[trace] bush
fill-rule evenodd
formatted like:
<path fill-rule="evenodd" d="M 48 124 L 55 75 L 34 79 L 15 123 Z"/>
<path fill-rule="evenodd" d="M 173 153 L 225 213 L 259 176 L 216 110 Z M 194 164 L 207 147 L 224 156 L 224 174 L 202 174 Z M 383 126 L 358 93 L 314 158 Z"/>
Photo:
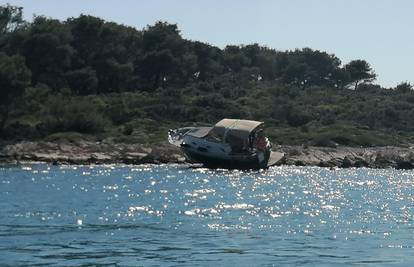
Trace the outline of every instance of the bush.
<path fill-rule="evenodd" d="M 326 136 L 321 136 L 312 141 L 312 145 L 316 146 L 327 147 L 337 147 L 338 145 L 337 143 L 332 140 L 331 139 L 330 137 Z"/>
<path fill-rule="evenodd" d="M 134 129 L 132 125 L 130 124 L 126 124 L 125 126 L 124 124 L 123 131 L 123 135 L 130 136 L 133 132 Z"/>
<path fill-rule="evenodd" d="M 96 93 L 97 86 L 98 84 L 98 80 L 96 76 L 96 71 L 94 70 L 90 67 L 86 67 L 86 68 L 70 71 L 65 74 L 67 75 L 65 75 L 69 85 L 73 92 L 80 95 L 86 95 Z"/>
<path fill-rule="evenodd" d="M 36 128 L 31 125 L 27 124 L 23 124 L 18 121 L 15 122 L 8 125 L 7 125 L 3 132 L 1 134 L 2 137 L 8 139 L 15 139 L 13 140 L 19 139 L 32 138 L 36 138 L 40 137 L 40 135 Z"/>
<path fill-rule="evenodd" d="M 325 125 L 330 125 L 335 123 L 336 119 L 334 114 L 332 112 L 328 112 L 322 115 L 320 120 L 321 124 L 327 126 Z"/>
<path fill-rule="evenodd" d="M 73 131 L 83 133 L 97 133 L 103 131 L 108 122 L 99 111 L 96 105 L 84 98 L 70 98 L 59 95 L 57 96 L 51 97 L 45 106 L 43 123 L 39 127 L 44 133 L 49 134 L 54 132 Z"/>
<path fill-rule="evenodd" d="M 303 112 L 298 109 L 294 109 L 296 110 L 290 110 L 286 116 L 287 122 L 290 126 L 297 127 L 307 124 L 312 118 L 307 114 Z"/>

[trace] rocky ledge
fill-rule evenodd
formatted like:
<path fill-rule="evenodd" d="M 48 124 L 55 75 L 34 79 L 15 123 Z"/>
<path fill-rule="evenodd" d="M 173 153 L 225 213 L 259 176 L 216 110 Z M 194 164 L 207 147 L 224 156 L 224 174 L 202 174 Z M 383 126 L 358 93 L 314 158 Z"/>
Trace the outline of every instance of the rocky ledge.
<path fill-rule="evenodd" d="M 13 163 L 25 161 L 45 162 L 56 164 L 107 164 L 111 163 L 142 164 L 151 163 L 155 164 L 166 163 L 184 163 L 186 159 L 179 149 L 166 143 L 155 145 L 150 145 L 115 143 L 110 140 L 105 140 L 100 142 L 84 141 L 75 141 L 73 142 L 65 141 L 43 142 L 45 141 L 29 142 L 30 141 L 10 144 L 4 144 L 0 146 L 0 162 L 7 163 Z"/>
<path fill-rule="evenodd" d="M 137 164 L 183 163 L 187 161 L 179 149 L 167 143 L 151 145 L 116 143 L 109 139 L 100 142 L 84 141 L 55 141 L 51 142 L 41 141 L 29 141 L 7 144 L 0 144 L 0 163 L 17 163 L 26 161 L 45 162 L 55 164 L 105 164 L 114 163 Z M 276 165 L 287 165 L 333 167 L 360 167 L 414 169 L 414 148 L 406 147 L 372 147 L 368 148 L 340 147 L 333 148 L 323 147 L 288 146 L 275 146 L 274 151 L 281 152 L 285 155 L 278 161 Z"/>
<path fill-rule="evenodd" d="M 395 147 L 391 146 L 381 147 L 357 148 L 353 147 L 337 147 L 333 148 L 325 147 L 282 146 L 280 146 L 276 148 L 279 152 L 284 152 L 284 158 L 278 163 L 281 164 L 303 166 L 337 167 L 347 168 L 350 167 L 388 168 L 405 169 L 414 169 L 414 147 Z"/>

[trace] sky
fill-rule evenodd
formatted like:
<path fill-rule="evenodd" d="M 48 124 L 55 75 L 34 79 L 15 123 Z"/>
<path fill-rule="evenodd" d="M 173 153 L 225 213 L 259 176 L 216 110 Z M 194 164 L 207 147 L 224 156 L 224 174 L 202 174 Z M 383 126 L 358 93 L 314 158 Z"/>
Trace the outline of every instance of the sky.
<path fill-rule="evenodd" d="M 401 82 L 414 82 L 414 33 L 414 1 L 408 0 L 264 0 L 210 0 L 206 1 L 196 0 L 75 0 L 0 0 L 0 4 L 9 4 L 24 7 L 25 19 L 30 21 L 34 14 L 65 20 L 69 17 L 76 17 L 82 14 L 90 14 L 101 18 L 141 29 L 159 20 L 177 24 L 184 38 L 208 43 L 222 48 L 230 44 L 248 44 L 255 43 L 279 50 L 290 50 L 307 47 L 335 54 L 344 64 L 355 59 L 363 59 L 369 62 L 378 76 L 377 83 L 385 87 L 392 87 Z"/>

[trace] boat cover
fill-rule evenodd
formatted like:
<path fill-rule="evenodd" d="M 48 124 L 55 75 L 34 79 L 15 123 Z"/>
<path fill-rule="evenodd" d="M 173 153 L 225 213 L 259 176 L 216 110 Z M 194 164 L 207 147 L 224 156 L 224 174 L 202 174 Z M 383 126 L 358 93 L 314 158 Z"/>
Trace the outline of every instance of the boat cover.
<path fill-rule="evenodd" d="M 222 120 L 215 124 L 212 130 L 213 133 L 217 136 L 222 138 L 224 135 L 228 135 L 242 139 L 247 139 L 252 131 L 254 130 L 263 124 L 263 122 L 247 120 L 227 119 L 222 119 Z"/>
<path fill-rule="evenodd" d="M 189 131 L 187 134 L 195 137 L 202 138 L 206 136 L 211 131 L 213 127 L 198 127 Z"/>

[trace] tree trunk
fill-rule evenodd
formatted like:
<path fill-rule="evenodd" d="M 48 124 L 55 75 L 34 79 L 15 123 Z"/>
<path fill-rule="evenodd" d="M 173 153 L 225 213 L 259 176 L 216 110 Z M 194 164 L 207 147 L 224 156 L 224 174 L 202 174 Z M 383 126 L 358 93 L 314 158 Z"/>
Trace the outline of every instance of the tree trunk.
<path fill-rule="evenodd" d="M 358 90 L 357 89 L 359 82 L 360 81 L 356 81 L 355 84 L 355 86 L 354 90 Z"/>

